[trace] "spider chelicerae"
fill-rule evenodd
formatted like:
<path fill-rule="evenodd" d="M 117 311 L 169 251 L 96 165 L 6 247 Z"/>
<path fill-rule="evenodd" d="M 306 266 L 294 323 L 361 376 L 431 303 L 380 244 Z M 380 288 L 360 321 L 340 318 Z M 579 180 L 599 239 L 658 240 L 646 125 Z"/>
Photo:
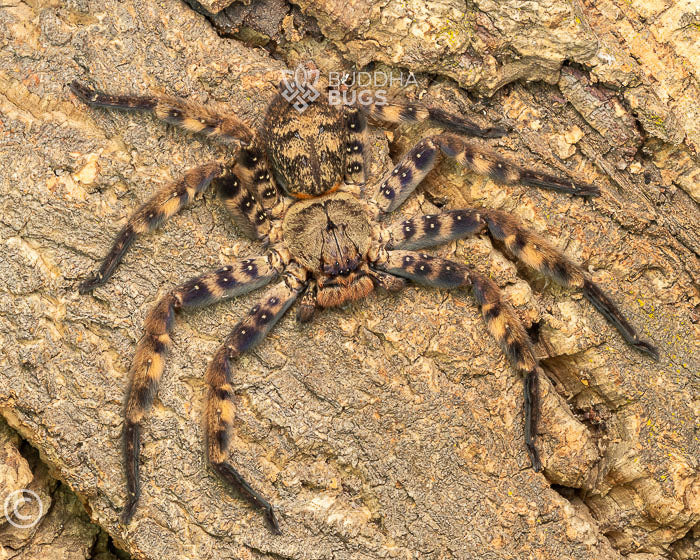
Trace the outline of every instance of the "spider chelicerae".
<path fill-rule="evenodd" d="M 229 144 L 233 150 L 230 162 L 213 161 L 187 171 L 182 178 L 161 189 L 132 214 L 96 273 L 78 287 L 83 294 L 106 282 L 137 235 L 157 228 L 216 180 L 220 197 L 242 231 L 265 244 L 265 255 L 243 260 L 193 278 L 169 291 L 150 311 L 132 363 L 123 437 L 128 494 L 122 518 L 128 524 L 139 498 L 139 451 L 141 427 L 162 374 L 175 312 L 218 302 L 274 283 L 217 350 L 207 369 L 208 398 L 206 424 L 208 459 L 214 471 L 265 512 L 273 532 L 281 532 L 272 505 L 227 463 L 229 439 L 234 423 L 235 358 L 256 345 L 298 298 L 298 320 L 310 321 L 316 309 L 339 306 L 365 297 L 378 286 L 389 291 L 400 291 L 407 279 L 422 285 L 444 288 L 470 287 L 489 330 L 524 380 L 525 445 L 535 472 L 542 468 L 535 442 L 539 409 L 539 382 L 543 373 L 534 354 L 528 334 L 496 284 L 467 265 L 415 251 L 472 235 L 487 234 L 524 264 L 567 287 L 578 289 L 634 348 L 658 359 L 656 348 L 641 339 L 609 297 L 598 288 L 579 267 L 507 213 L 484 208 L 449 210 L 386 224 L 381 218 L 398 208 L 444 155 L 502 184 L 516 183 L 582 196 L 597 196 L 597 187 L 522 168 L 464 141 L 463 136 L 500 137 L 507 131 L 497 127 L 482 129 L 468 119 L 436 108 L 412 104 L 331 105 L 322 94 L 301 113 L 280 93 L 270 102 L 261 126 L 255 129 L 222 106 L 201 105 L 177 98 L 105 94 L 74 81 L 70 86 L 75 95 L 88 105 L 150 112 L 166 122 Z M 367 181 L 369 154 L 367 118 L 381 124 L 430 121 L 451 131 L 423 138 L 382 179 Z"/>

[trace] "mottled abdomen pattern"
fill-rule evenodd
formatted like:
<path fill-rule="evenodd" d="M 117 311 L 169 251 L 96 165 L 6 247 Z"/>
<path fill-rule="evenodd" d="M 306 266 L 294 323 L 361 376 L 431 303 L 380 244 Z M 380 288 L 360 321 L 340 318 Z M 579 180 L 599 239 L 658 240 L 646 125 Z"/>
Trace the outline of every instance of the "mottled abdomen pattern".
<path fill-rule="evenodd" d="M 269 154 L 278 184 L 290 195 L 300 198 L 305 198 L 322 195 L 338 187 L 344 178 L 344 119 L 338 110 L 324 103 L 313 103 L 300 113 L 282 97 L 278 96 L 272 103 L 265 120 L 263 130 L 269 150 Z"/>

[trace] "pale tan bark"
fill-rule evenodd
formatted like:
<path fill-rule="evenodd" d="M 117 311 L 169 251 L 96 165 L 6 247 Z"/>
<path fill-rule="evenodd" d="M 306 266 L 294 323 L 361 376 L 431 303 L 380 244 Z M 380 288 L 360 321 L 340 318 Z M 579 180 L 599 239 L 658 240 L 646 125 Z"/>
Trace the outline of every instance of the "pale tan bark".
<path fill-rule="evenodd" d="M 299 1 L 296 6 L 269 1 L 225 9 L 209 20 L 178 2 L 96 2 L 27 2 L 0 9 L 0 399 L 1 412 L 89 507 L 90 516 L 136 558 L 409 558 L 682 559 L 696 556 L 700 509 L 697 435 L 699 194 L 697 20 L 686 3 L 568 2 Z M 143 499 L 128 530 L 117 522 L 125 494 L 120 437 L 128 367 L 146 312 L 162 291 L 203 270 L 261 250 L 243 237 L 211 195 L 180 214 L 156 235 L 144 236 L 129 253 L 111 281 L 92 296 L 77 295 L 77 281 L 95 267 L 131 209 L 167 180 L 224 151 L 142 116 L 88 109 L 72 98 L 64 84 L 77 77 L 114 92 L 159 93 L 226 102 L 243 118 L 259 119 L 284 69 L 312 58 L 324 72 L 376 60 L 380 69 L 416 72 L 417 85 L 391 92 L 399 98 L 417 98 L 478 120 L 511 125 L 513 135 L 484 144 L 524 165 L 559 171 L 599 185 L 603 195 L 591 203 L 520 187 L 500 187 L 446 162 L 398 214 L 436 210 L 430 201 L 447 200 L 450 207 L 480 204 L 513 212 L 586 267 L 663 354 L 658 365 L 633 352 L 585 301 L 516 268 L 484 239 L 460 240 L 438 253 L 472 263 L 500 283 L 526 324 L 539 324 L 538 353 L 555 384 L 546 387 L 542 428 L 544 475 L 530 470 L 523 442 L 521 382 L 491 341 L 468 294 L 409 288 L 399 295 L 378 294 L 355 306 L 324 313 L 303 327 L 287 316 L 259 349 L 239 362 L 238 428 L 231 460 L 280 509 L 285 536 L 271 536 L 261 515 L 221 484 L 204 463 L 202 421 L 206 361 L 256 295 L 187 315 L 174 327 L 175 348 L 143 437 Z M 374 135 L 374 173 L 431 129 L 417 126 Z M 216 34 L 224 28 L 278 53 L 279 57 Z"/>

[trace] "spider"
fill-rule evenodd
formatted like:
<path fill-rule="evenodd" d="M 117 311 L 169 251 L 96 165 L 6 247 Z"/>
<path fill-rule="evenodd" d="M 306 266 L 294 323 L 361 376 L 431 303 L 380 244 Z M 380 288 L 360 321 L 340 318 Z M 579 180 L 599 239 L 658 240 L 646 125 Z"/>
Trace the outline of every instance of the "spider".
<path fill-rule="evenodd" d="M 387 225 L 380 219 L 400 206 L 444 155 L 502 184 L 518 183 L 586 197 L 600 194 L 596 186 L 525 169 L 465 141 L 463 136 L 498 137 L 507 133 L 502 127 L 481 128 L 466 118 L 436 108 L 408 103 L 332 104 L 321 95 L 301 113 L 279 92 L 268 106 L 261 126 L 256 130 L 222 106 L 204 106 L 177 98 L 106 94 L 74 81 L 69 86 L 77 97 L 90 106 L 150 112 L 166 122 L 232 146 L 231 162 L 209 162 L 187 171 L 182 178 L 164 187 L 132 213 L 97 272 L 78 287 L 85 294 L 108 280 L 137 235 L 157 228 L 216 180 L 219 196 L 243 232 L 266 245 L 265 255 L 238 261 L 188 280 L 162 296 L 146 316 L 144 333 L 138 344 L 131 368 L 123 435 L 128 497 L 121 518 L 126 525 L 132 517 L 140 495 L 139 474 L 140 432 L 164 369 L 164 357 L 170 347 L 174 313 L 232 298 L 276 282 L 230 333 L 208 364 L 206 423 L 208 461 L 215 472 L 265 513 L 272 531 L 280 534 L 280 527 L 272 505 L 226 462 L 235 413 L 233 402 L 235 358 L 257 345 L 298 298 L 298 320 L 310 321 L 316 309 L 333 307 L 364 298 L 378 286 L 392 292 L 403 288 L 407 279 L 422 285 L 449 289 L 470 286 L 488 329 L 524 380 L 525 446 L 535 472 L 543 468 L 535 444 L 539 413 L 539 385 L 542 372 L 526 331 L 496 283 L 464 264 L 416 251 L 473 235 L 485 234 L 504 245 L 517 260 L 564 286 L 578 289 L 634 348 L 658 359 L 656 348 L 641 339 L 609 297 L 591 281 L 580 267 L 506 213 L 486 208 L 468 208 L 415 217 Z M 421 139 L 379 180 L 368 182 L 368 119 L 381 125 L 430 120 L 448 131 Z"/>

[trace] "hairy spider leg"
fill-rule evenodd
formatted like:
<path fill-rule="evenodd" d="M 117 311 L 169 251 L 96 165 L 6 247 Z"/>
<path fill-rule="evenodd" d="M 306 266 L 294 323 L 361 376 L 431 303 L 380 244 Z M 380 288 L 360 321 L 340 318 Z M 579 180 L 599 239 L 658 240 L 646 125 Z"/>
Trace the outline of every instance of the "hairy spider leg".
<path fill-rule="evenodd" d="M 284 280 L 268 290 L 260 302 L 251 309 L 247 317 L 237 324 L 215 354 L 207 369 L 206 378 L 209 388 L 206 423 L 208 455 L 211 466 L 222 479 L 240 490 L 250 502 L 264 511 L 272 529 L 277 534 L 281 533 L 278 521 L 271 505 L 260 493 L 253 489 L 237 471 L 226 462 L 228 453 L 230 435 L 235 419 L 233 396 L 234 386 L 236 382 L 232 366 L 232 361 L 261 342 L 267 333 L 284 314 L 306 286 L 306 271 L 299 266 L 291 264 L 285 273 Z"/>
<path fill-rule="evenodd" d="M 368 137 L 368 129 L 365 114 L 358 107 L 344 106 L 343 110 L 345 126 L 344 160 L 345 180 L 347 184 L 363 185 L 366 183 L 369 166 Z"/>
<path fill-rule="evenodd" d="M 441 244 L 456 239 L 484 232 L 493 240 L 502 243 L 515 258 L 529 267 L 567 288 L 579 290 L 593 305 L 620 333 L 627 342 L 636 349 L 658 360 L 659 356 L 656 348 L 641 338 L 608 296 L 587 277 L 581 267 L 573 263 L 546 240 L 526 228 L 515 218 L 504 212 L 484 208 L 446 211 L 433 215 L 424 215 L 397 223 L 388 228 L 382 236 L 389 241 L 387 246 L 398 249 L 418 249 Z"/>
<path fill-rule="evenodd" d="M 212 178 L 223 176 L 218 190 L 225 205 L 248 236 L 262 240 L 270 231 L 269 213 L 276 213 L 280 198 L 280 193 L 270 173 L 266 156 L 253 132 L 243 121 L 227 113 L 225 107 L 205 106 L 179 99 L 167 97 L 113 95 L 94 90 L 74 80 L 70 85 L 71 90 L 83 101 L 92 106 L 153 112 L 157 117 L 167 122 L 227 143 L 239 140 L 245 145 L 238 150 L 236 170 L 226 171 L 218 162 L 210 163 L 186 172 L 182 180 L 164 188 L 136 211 L 120 234 L 98 272 L 82 283 L 79 289 L 81 293 L 85 293 L 106 282 L 137 234 L 155 229 L 158 225 L 178 211 L 198 193 L 206 190 Z"/>
<path fill-rule="evenodd" d="M 72 92 L 82 101 L 91 106 L 141 111 L 153 113 L 159 119 L 192 132 L 204 134 L 209 137 L 223 142 L 247 145 L 253 140 L 254 132 L 245 122 L 229 112 L 226 107 L 211 103 L 204 105 L 173 97 L 138 96 L 132 95 L 114 95 L 95 90 L 77 81 L 73 81 L 69 86 Z"/>
<path fill-rule="evenodd" d="M 539 376 L 541 371 L 529 338 L 525 329 L 510 305 L 502 298 L 500 289 L 495 282 L 479 274 L 470 267 L 438 257 L 409 251 L 390 250 L 385 261 L 377 263 L 378 268 L 390 274 L 409 279 L 417 283 L 428 286 L 449 289 L 464 287 L 470 287 L 480 309 L 489 331 L 513 365 L 524 376 L 525 442 L 533 469 L 538 473 L 543 468 L 535 444 L 539 414 Z"/>
<path fill-rule="evenodd" d="M 270 171 L 270 165 L 265 151 L 260 144 L 259 138 L 257 136 L 250 145 L 240 150 L 235 168 L 243 182 L 256 196 L 262 206 L 266 211 L 275 213 L 281 198 L 281 191 L 277 185 L 273 175 Z"/>
<path fill-rule="evenodd" d="M 496 138 L 504 136 L 509 131 L 501 127 L 494 127 L 482 128 L 472 121 L 461 116 L 446 112 L 442 109 L 410 103 L 399 103 L 395 102 L 381 103 L 374 102 L 361 107 L 371 120 L 381 123 L 395 124 L 406 123 L 414 123 L 428 121 L 439 125 L 460 134 L 485 138 Z"/>
<path fill-rule="evenodd" d="M 127 222 L 117 236 L 109 252 L 103 260 L 99 270 L 81 283 L 79 287 L 79 292 L 84 294 L 107 282 L 113 273 L 123 256 L 138 234 L 154 230 L 184 207 L 195 198 L 196 194 L 204 192 L 214 178 L 219 176 L 225 171 L 221 163 L 211 162 L 189 170 L 178 180 L 163 187 L 132 213 Z"/>
<path fill-rule="evenodd" d="M 248 237 L 254 239 L 260 239 L 266 241 L 272 227 L 269 212 L 263 207 L 260 195 L 257 195 L 248 188 L 234 171 L 229 171 L 217 180 L 218 194 L 227 210 L 233 217 L 235 222 Z"/>
<path fill-rule="evenodd" d="M 284 264 L 277 252 L 271 252 L 267 255 L 245 260 L 193 278 L 172 290 L 158 301 L 146 316 L 143 335 L 138 344 L 130 371 L 131 382 L 127 398 L 124 432 L 124 451 L 128 494 L 122 517 L 126 524 L 133 515 L 140 494 L 139 473 L 139 458 L 141 425 L 151 405 L 164 369 L 164 358 L 172 344 L 170 334 L 173 324 L 175 311 L 203 306 L 241 295 L 268 284 L 279 275 Z"/>
<path fill-rule="evenodd" d="M 308 286 L 301 298 L 297 310 L 297 320 L 303 323 L 308 322 L 312 319 L 316 309 L 318 307 L 317 302 L 317 282 L 313 279 L 308 280 Z"/>
<path fill-rule="evenodd" d="M 437 163 L 437 154 L 441 152 L 464 166 L 501 184 L 519 184 L 553 190 L 579 196 L 594 196 L 599 194 L 598 188 L 593 185 L 578 183 L 571 180 L 536 171 L 522 169 L 511 162 L 476 146 L 467 143 L 459 137 L 449 134 L 441 134 L 428 137 L 418 142 L 380 182 L 374 196 L 374 200 L 382 212 L 391 212 L 404 202 Z"/>

